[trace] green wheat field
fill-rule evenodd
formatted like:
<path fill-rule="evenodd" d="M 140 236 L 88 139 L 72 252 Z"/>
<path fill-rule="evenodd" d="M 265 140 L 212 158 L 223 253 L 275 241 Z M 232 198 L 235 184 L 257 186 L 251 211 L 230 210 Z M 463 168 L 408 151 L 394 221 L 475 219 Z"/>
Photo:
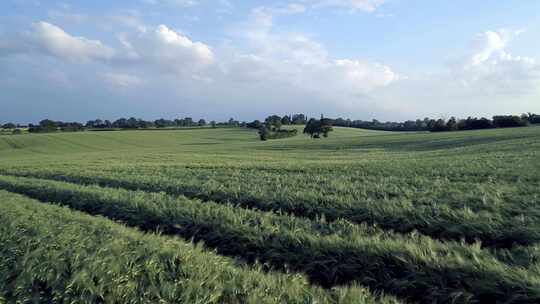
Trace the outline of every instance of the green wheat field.
<path fill-rule="evenodd" d="M 254 130 L 235 128 L 147 131 L 125 131 L 5 135 L 0 137 L 0 302 L 13 303 L 540 303 L 540 127 L 437 133 L 401 133 L 338 128 L 326 139 L 314 140 L 304 135 L 262 142 Z"/>

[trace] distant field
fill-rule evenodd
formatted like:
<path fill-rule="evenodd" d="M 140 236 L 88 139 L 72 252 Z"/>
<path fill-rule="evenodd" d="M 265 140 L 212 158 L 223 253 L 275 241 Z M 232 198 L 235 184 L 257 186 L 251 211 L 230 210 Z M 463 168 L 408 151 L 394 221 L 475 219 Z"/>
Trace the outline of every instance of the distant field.
<path fill-rule="evenodd" d="M 311 139 L 303 134 L 282 140 L 258 141 L 257 131 L 239 128 L 144 131 L 86 132 L 0 136 L 0 221 L 0 242 L 14 245 L 0 247 L 0 278 L 0 304 L 3 299 L 53 299 L 63 293 L 71 300 L 89 303 L 129 297 L 167 302 L 184 294 L 186 303 L 196 302 L 195 292 L 201 296 L 199 303 L 258 303 L 249 290 L 265 303 L 399 303 L 540 303 L 540 127 L 439 133 L 397 133 L 336 127 L 327 139 Z M 92 262 L 108 265 L 100 276 L 90 275 Z M 179 271 L 174 264 L 200 271 L 195 277 Z M 203 260 L 214 261 L 207 267 L 196 266 Z M 69 232 L 60 233 L 59 224 L 69 227 Z M 191 244 L 191 240 L 204 243 L 204 248 Z M 89 248 L 103 248 L 95 256 Z M 115 289 L 100 281 L 102 275 Z M 84 256 L 84 263 L 69 256 Z M 147 289 L 152 296 L 137 293 Z"/>

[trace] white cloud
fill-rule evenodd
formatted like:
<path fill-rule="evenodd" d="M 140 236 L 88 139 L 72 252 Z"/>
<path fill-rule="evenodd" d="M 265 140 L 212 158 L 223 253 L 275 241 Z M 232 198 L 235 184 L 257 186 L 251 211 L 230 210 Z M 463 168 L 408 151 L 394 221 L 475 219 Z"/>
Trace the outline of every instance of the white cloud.
<path fill-rule="evenodd" d="M 490 59 L 494 59 L 494 57 L 503 58 L 503 59 L 508 56 L 505 50 L 509 42 L 523 32 L 522 30 L 514 31 L 504 29 L 496 31 L 487 31 L 477 35 L 471 44 L 473 53 L 470 59 L 470 63 L 472 66 L 481 64 Z"/>
<path fill-rule="evenodd" d="M 37 50 L 46 52 L 55 56 L 72 60 L 104 59 L 108 59 L 112 58 L 114 54 L 114 50 L 104 45 L 98 40 L 92 40 L 82 37 L 76 37 L 70 35 L 60 28 L 47 22 L 40 22 L 33 25 L 34 31 L 31 35 L 31 42 L 35 43 L 34 46 Z"/>
<path fill-rule="evenodd" d="M 389 85 L 393 81 L 397 79 L 397 75 L 389 67 L 378 63 L 360 59 L 333 59 L 322 44 L 301 33 L 275 33 L 272 28 L 274 14 L 299 12 L 301 10 L 278 8 L 280 9 L 258 8 L 252 12 L 252 24 L 248 25 L 240 34 L 240 37 L 247 40 L 247 44 L 252 48 L 250 53 L 243 53 L 239 51 L 232 61 L 226 63 L 227 69 L 247 73 L 243 75 L 237 75 L 233 77 L 245 80 L 248 75 L 255 75 L 257 80 L 264 76 L 269 80 L 276 79 L 290 83 L 300 90 L 316 91 L 329 96 L 336 94 L 349 94 L 348 98 L 367 92 L 377 87 Z M 240 68 L 230 68 L 235 64 L 239 64 Z M 253 65 L 252 69 L 248 68 L 249 63 Z"/>
<path fill-rule="evenodd" d="M 511 41 L 524 32 L 505 29 L 493 31 L 486 31 L 475 36 L 465 57 L 453 64 L 446 71 L 429 75 L 413 77 L 396 82 L 384 91 L 377 91 L 375 95 L 381 99 L 381 103 L 390 108 L 398 109 L 403 113 L 409 113 L 410 117 L 421 115 L 466 116 L 476 113 L 483 113 L 488 115 L 534 111 L 540 109 L 536 100 L 540 100 L 540 63 L 534 58 L 513 55 L 510 49 Z"/>
<path fill-rule="evenodd" d="M 154 29 L 138 33 L 138 35 L 129 37 L 125 35 L 118 37 L 125 48 L 129 60 L 136 64 L 137 62 L 158 68 L 162 71 L 182 75 L 190 75 L 195 72 L 199 71 L 210 65 L 214 62 L 214 54 L 209 46 L 201 42 L 194 42 L 187 37 L 170 29 L 166 25 L 161 25 Z"/>
<path fill-rule="evenodd" d="M 0 49 L 12 53 L 35 53 L 44 54 L 72 61 L 105 60 L 111 59 L 114 55 L 115 51 L 98 40 L 91 40 L 84 37 L 78 37 L 70 35 L 58 26 L 45 22 L 39 22 L 32 25 L 32 31 L 12 38 L 0 45 Z"/>
<path fill-rule="evenodd" d="M 333 58 L 322 43 L 305 34 L 294 32 L 278 32 L 273 27 L 273 21 L 280 14 L 293 13 L 301 11 L 293 9 L 288 10 L 283 7 L 277 8 L 260 8 L 253 10 L 250 22 L 241 26 L 233 34 L 234 44 L 229 44 L 216 50 L 216 61 L 219 71 L 212 70 L 214 80 L 211 91 L 221 93 L 215 98 L 229 100 L 232 106 L 241 107 L 240 103 L 249 104 L 256 102 L 256 107 L 262 111 L 313 111 L 312 115 L 323 112 L 330 114 L 354 111 L 364 112 L 368 109 L 372 112 L 377 112 L 378 105 L 371 102 L 368 95 L 374 90 L 388 86 L 399 77 L 389 66 L 361 58 Z"/>
<path fill-rule="evenodd" d="M 388 85 L 393 81 L 397 79 L 397 75 L 392 71 L 390 67 L 378 63 L 356 60 L 344 59 L 344 60 L 335 60 L 335 68 L 338 73 L 342 74 L 347 85 L 356 86 L 361 90 L 368 91 L 376 87 L 383 87 Z"/>
<path fill-rule="evenodd" d="M 522 30 L 514 31 L 506 29 L 502 29 L 497 31 L 487 31 L 477 35 L 471 44 L 471 53 L 465 64 L 461 67 L 454 68 L 453 73 L 457 79 L 460 79 L 464 87 L 471 88 L 476 88 L 486 94 L 495 94 L 514 95 L 527 94 L 539 91 L 540 80 L 539 65 L 534 58 L 511 55 L 508 49 L 509 43 L 523 32 Z"/>

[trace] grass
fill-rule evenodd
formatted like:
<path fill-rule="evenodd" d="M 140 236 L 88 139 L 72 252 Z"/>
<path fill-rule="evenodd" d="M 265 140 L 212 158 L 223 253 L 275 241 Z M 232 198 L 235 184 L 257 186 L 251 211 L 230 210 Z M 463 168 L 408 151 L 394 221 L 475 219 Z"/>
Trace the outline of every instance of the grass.
<path fill-rule="evenodd" d="M 193 238 L 217 249 L 219 253 L 243 258 L 249 262 L 260 261 L 278 268 L 282 265 L 288 265 L 290 269 L 306 273 L 313 282 L 329 287 L 346 283 L 357 282 L 414 300 L 447 302 L 468 299 L 489 302 L 499 299 L 530 301 L 540 299 L 540 289 L 535 288 L 536 273 L 502 264 L 489 254 L 476 247 L 463 246 L 458 244 L 442 244 L 423 237 L 387 235 L 368 227 L 356 226 L 338 222 L 330 224 L 246 210 L 210 203 L 203 203 L 182 198 L 174 198 L 158 193 L 137 192 L 23 178 L 0 177 L 0 188 L 19 193 L 44 201 L 57 202 L 74 209 L 105 216 L 148 231 L 159 230 L 167 234 L 176 234 L 188 239 Z"/>
<path fill-rule="evenodd" d="M 341 288 L 327 291 L 311 286 L 301 275 L 273 273 L 263 273 L 260 268 L 250 268 L 236 264 L 230 260 L 205 251 L 201 246 L 152 234 L 146 235 L 99 217 L 93 217 L 63 208 L 47 205 L 16 195 L 1 191 L 0 216 L 2 223 L 0 230 L 0 240 L 3 245 L 0 249 L 0 292 L 5 300 L 21 303 L 173 303 L 306 303 L 310 302 L 325 303 L 399 303 L 393 298 L 372 296 L 367 290 L 355 287 Z"/>
<path fill-rule="evenodd" d="M 39 134 L 0 137 L 0 170 L 3 187 L 48 202 L 60 203 L 92 213 L 107 216 L 147 230 L 177 225 L 178 216 L 155 207 L 178 204 L 181 228 L 168 233 L 204 241 L 206 245 L 232 257 L 248 261 L 260 260 L 277 270 L 286 263 L 293 270 L 307 274 L 313 282 L 327 286 L 362 283 L 372 289 L 423 303 L 483 301 L 524 303 L 537 301 L 540 227 L 539 189 L 540 183 L 540 127 L 442 133 L 398 133 L 339 128 L 328 139 L 312 140 L 302 135 L 285 139 L 260 142 L 255 131 L 240 129 L 217 129 Z M 112 214 L 102 206 L 124 206 Z M 276 240 L 291 247 L 275 245 Z"/>

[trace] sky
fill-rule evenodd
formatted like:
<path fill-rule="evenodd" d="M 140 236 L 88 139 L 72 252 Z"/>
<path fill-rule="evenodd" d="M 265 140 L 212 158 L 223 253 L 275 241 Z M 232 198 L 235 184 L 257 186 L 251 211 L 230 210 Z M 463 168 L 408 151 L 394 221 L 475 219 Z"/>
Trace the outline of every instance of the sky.
<path fill-rule="evenodd" d="M 353 119 L 393 121 L 428 117 L 441 118 L 540 112 L 540 38 L 540 1 L 460 0 L 298 0 L 294 1 L 172 0 L 63 1 L 47 0 L 1 0 L 0 5 L 0 122 L 34 123 L 44 118 L 83 122 L 90 119 L 114 119 L 133 116 L 146 119 L 190 117 L 222 121 L 231 117 L 243 121 L 263 118 L 271 114 L 305 113 L 311 116 L 345 117 Z"/>

